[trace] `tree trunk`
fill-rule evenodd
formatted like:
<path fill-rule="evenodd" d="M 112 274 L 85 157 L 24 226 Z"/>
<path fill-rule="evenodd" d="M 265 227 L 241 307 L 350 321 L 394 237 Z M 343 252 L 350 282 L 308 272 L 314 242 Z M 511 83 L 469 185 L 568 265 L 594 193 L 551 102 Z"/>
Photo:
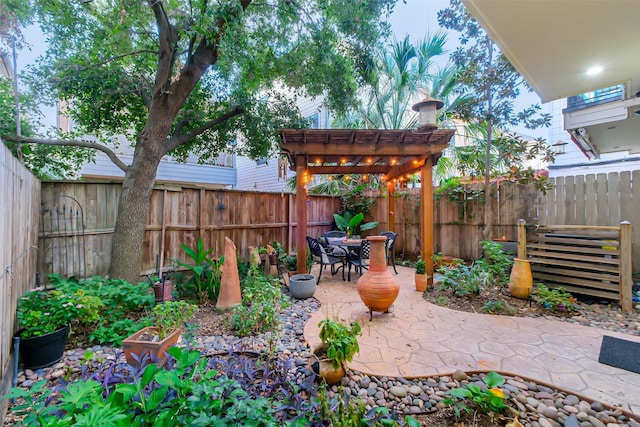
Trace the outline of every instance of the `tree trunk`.
<path fill-rule="evenodd" d="M 143 245 L 149 205 L 159 163 L 162 156 L 166 154 L 163 143 L 166 139 L 170 128 L 171 119 L 165 116 L 159 119 L 158 115 L 150 114 L 147 125 L 138 138 L 134 154 L 133 161 L 125 175 L 119 200 L 116 222 L 112 241 L 109 274 L 110 278 L 117 278 L 126 280 L 132 283 L 137 283 L 140 279 Z"/>
<path fill-rule="evenodd" d="M 493 112 L 492 97 L 493 66 L 492 62 L 493 54 L 493 44 L 490 38 L 487 36 L 487 47 L 488 79 L 486 92 L 487 102 L 487 139 L 485 157 L 485 181 L 484 185 L 485 197 L 485 214 L 484 218 L 485 226 L 483 230 L 483 236 L 484 240 L 491 240 L 492 236 L 492 228 L 493 222 L 492 209 L 492 205 L 491 201 L 492 197 L 490 189 L 491 169 L 490 160 L 491 162 L 492 134 L 492 129 L 493 121 L 492 116 Z"/>

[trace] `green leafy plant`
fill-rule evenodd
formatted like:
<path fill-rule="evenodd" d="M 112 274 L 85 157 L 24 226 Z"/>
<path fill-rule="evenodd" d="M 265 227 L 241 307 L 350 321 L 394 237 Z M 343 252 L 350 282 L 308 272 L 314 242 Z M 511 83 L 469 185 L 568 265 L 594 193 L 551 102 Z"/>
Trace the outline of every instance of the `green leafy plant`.
<path fill-rule="evenodd" d="M 337 213 L 334 214 L 334 218 L 337 226 L 339 230 L 346 232 L 348 237 L 354 235 L 359 234 L 360 231 L 364 231 L 372 229 L 378 226 L 378 222 L 373 221 L 361 224 L 364 219 L 364 214 L 361 212 L 355 215 L 354 215 L 349 212 L 345 212 L 343 216 Z"/>
<path fill-rule="evenodd" d="M 484 257 L 474 263 L 474 267 L 479 269 L 487 274 L 487 280 L 491 282 L 499 284 L 501 286 L 507 285 L 509 281 L 509 273 L 513 263 L 510 259 L 508 254 L 504 252 L 500 243 L 491 241 L 481 241 L 480 244 L 483 250 Z"/>
<path fill-rule="evenodd" d="M 282 294 L 281 288 L 278 280 L 274 278 L 265 277 L 258 267 L 251 267 L 242 285 L 242 304 L 233 309 L 231 321 L 231 327 L 240 337 L 262 333 L 268 331 L 276 331 L 279 326 L 279 312 L 288 305 L 288 300 L 286 296 Z"/>
<path fill-rule="evenodd" d="M 575 309 L 574 305 L 575 299 L 572 295 L 564 290 L 564 288 L 560 287 L 554 289 L 550 289 L 542 283 L 537 283 L 534 292 L 536 303 L 552 310 L 561 310 L 571 311 Z"/>
<path fill-rule="evenodd" d="M 104 305 L 100 299 L 89 294 L 81 289 L 75 289 L 72 293 L 67 290 L 55 289 L 47 290 L 40 287 L 27 292 L 19 299 L 17 311 L 20 327 L 24 329 L 21 335 L 24 338 L 46 335 L 75 322 L 90 323 L 97 321 L 101 309 Z"/>
<path fill-rule="evenodd" d="M 416 273 L 417 274 L 426 274 L 426 264 L 424 260 L 423 260 L 421 256 L 420 255 L 415 263 Z"/>
<path fill-rule="evenodd" d="M 153 323 L 158 329 L 159 338 L 162 339 L 170 332 L 175 329 L 182 328 L 198 309 L 197 305 L 189 303 L 185 301 L 168 301 L 157 305 L 153 309 Z"/>
<path fill-rule="evenodd" d="M 490 300 L 485 303 L 482 309 L 485 313 L 494 314 L 494 313 L 503 312 L 509 315 L 515 314 L 516 310 L 513 306 L 510 305 L 507 301 L 503 300 Z"/>
<path fill-rule="evenodd" d="M 151 291 L 149 282 L 134 284 L 118 279 L 110 279 L 97 276 L 81 280 L 74 277 L 66 278 L 56 274 L 48 275 L 50 284 L 56 289 L 68 295 L 74 294 L 79 290 L 93 297 L 102 303 L 98 315 L 90 316 L 91 322 L 86 317 L 82 323 L 84 328 L 76 330 L 74 336 L 80 338 L 80 332 L 87 334 L 90 341 L 99 343 L 120 345 L 123 339 L 145 326 L 150 326 L 152 320 L 148 316 L 155 303 L 154 295 Z"/>
<path fill-rule="evenodd" d="M 198 238 L 195 249 L 183 244 L 180 245 L 185 252 L 192 260 L 194 264 L 189 264 L 177 261 L 178 265 L 188 269 L 193 274 L 192 281 L 183 285 L 183 290 L 188 294 L 193 292 L 199 304 L 204 303 L 206 299 L 215 302 L 219 293 L 221 277 L 221 267 L 224 261 L 223 257 L 217 262 L 208 257 L 213 252 L 213 248 L 205 249 L 201 238 Z"/>
<path fill-rule="evenodd" d="M 450 301 L 450 298 L 445 295 L 440 295 L 436 297 L 436 302 L 439 306 L 443 306 L 444 307 L 448 305 Z"/>
<path fill-rule="evenodd" d="M 440 283 L 439 290 L 446 291 L 451 291 L 452 295 L 457 296 L 477 295 L 486 285 L 488 280 L 488 274 L 480 269 L 462 264 L 455 267 L 449 268 L 444 270 L 442 279 Z"/>
<path fill-rule="evenodd" d="M 318 325 L 320 328 L 319 337 L 323 344 L 327 344 L 326 357 L 331 360 L 333 368 L 337 369 L 346 361 L 352 361 L 353 357 L 359 350 L 357 336 L 361 335 L 361 325 L 356 321 L 352 321 L 348 326 L 340 322 L 325 318 Z"/>
<path fill-rule="evenodd" d="M 448 392 L 448 396 L 443 403 L 453 406 L 456 417 L 460 417 L 462 411 L 470 414 L 471 410 L 467 404 L 469 401 L 481 412 L 486 414 L 491 413 L 498 413 L 508 407 L 505 403 L 505 394 L 499 387 L 505 383 L 504 377 L 496 372 L 490 372 L 482 379 L 486 387 L 472 383 L 468 384 L 464 387 L 453 389 Z"/>
<path fill-rule="evenodd" d="M 238 425 L 271 426 L 278 425 L 274 407 L 268 398 L 250 394 L 235 380 L 207 367 L 208 358 L 201 357 L 200 352 L 174 347 L 168 350 L 175 362 L 169 370 L 151 363 L 134 376 L 125 377 L 122 373 L 112 376 L 112 381 L 89 379 L 73 382 L 55 392 L 48 386 L 46 380 L 38 381 L 31 389 L 13 388 L 3 398 L 15 398 L 22 402 L 10 409 L 17 415 L 25 417 L 22 425 L 37 426 L 94 426 L 117 427 L 151 425 L 159 427 L 167 427 L 179 425 L 202 425 L 233 426 Z"/>

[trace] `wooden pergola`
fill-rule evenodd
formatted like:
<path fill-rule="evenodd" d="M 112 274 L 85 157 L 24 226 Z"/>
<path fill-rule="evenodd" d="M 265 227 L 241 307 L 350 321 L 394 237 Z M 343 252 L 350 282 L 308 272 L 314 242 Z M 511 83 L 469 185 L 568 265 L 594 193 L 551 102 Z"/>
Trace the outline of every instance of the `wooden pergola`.
<path fill-rule="evenodd" d="M 290 168 L 296 172 L 296 208 L 297 221 L 296 240 L 298 272 L 304 272 L 307 246 L 306 178 L 314 174 L 371 174 L 382 175 L 389 187 L 388 208 L 389 216 L 388 221 L 389 229 L 393 231 L 395 227 L 395 200 L 393 196 L 396 180 L 419 171 L 421 175 L 421 249 L 426 265 L 426 272 L 431 283 L 433 276 L 433 202 L 432 168 L 448 145 L 455 131 L 448 129 L 437 129 L 430 131 L 402 130 L 305 129 L 301 130 L 285 129 L 280 131 L 281 137 L 281 149 L 288 157 Z"/>

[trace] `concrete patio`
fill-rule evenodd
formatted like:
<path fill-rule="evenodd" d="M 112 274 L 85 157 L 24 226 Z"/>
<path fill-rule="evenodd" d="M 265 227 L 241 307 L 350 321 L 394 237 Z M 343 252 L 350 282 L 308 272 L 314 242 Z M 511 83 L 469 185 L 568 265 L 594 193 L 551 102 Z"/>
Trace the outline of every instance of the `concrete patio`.
<path fill-rule="evenodd" d="M 398 267 L 398 275 L 393 274 L 400 286 L 400 292 L 391 313 L 375 313 L 370 322 L 368 310 L 361 301 L 356 290 L 357 277 L 350 282 L 342 282 L 340 274 L 333 276 L 325 271 L 314 296 L 322 303 L 322 307 L 307 323 L 304 330 L 305 338 L 312 347 L 320 342 L 318 336 L 318 324 L 324 317 L 339 318 L 344 321 L 357 320 L 363 325 L 363 334 L 359 339 L 360 351 L 348 365 L 352 369 L 371 375 L 386 376 L 419 377 L 456 371 L 491 370 L 518 375 L 566 389 L 593 399 L 618 406 L 640 415 L 640 374 L 598 363 L 598 358 L 603 334 L 638 342 L 640 336 L 631 335 L 559 321 L 534 318 L 501 316 L 454 311 L 426 302 L 414 288 L 414 268 Z M 312 272 L 317 276 L 317 265 Z"/>

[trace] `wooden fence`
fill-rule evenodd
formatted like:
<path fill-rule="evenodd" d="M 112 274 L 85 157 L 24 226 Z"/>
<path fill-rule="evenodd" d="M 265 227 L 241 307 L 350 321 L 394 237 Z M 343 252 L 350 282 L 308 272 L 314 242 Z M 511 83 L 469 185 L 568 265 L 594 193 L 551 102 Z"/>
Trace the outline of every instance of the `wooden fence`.
<path fill-rule="evenodd" d="M 277 240 L 290 249 L 294 248 L 295 210 L 292 203 L 296 196 L 285 194 L 215 190 L 189 185 L 159 185 L 153 191 L 144 240 L 142 272 L 149 273 L 155 270 L 158 256 L 164 269 L 169 268 L 174 260 L 188 261 L 180 247 L 181 242 L 192 247 L 201 235 L 206 247 L 214 247 L 214 255 L 223 251 L 223 239 L 226 234 L 235 242 L 243 258 L 247 259 L 249 246 L 259 246 Z M 557 186 L 545 195 L 529 185 L 505 182 L 496 185 L 492 199 L 494 216 L 493 237 L 517 241 L 517 220 L 549 224 L 617 226 L 622 219 L 633 223 L 632 211 L 640 212 L 640 185 L 632 186 L 632 181 L 639 182 L 640 172 L 556 179 Z M 51 212 L 56 200 L 77 199 L 84 210 L 84 255 L 86 259 L 86 275 L 105 274 L 110 260 L 110 246 L 117 206 L 120 184 L 99 182 L 42 183 L 43 210 Z M 469 260 L 479 258 L 484 222 L 484 202 L 471 198 L 451 201 L 444 196 L 434 202 L 434 251 Z M 417 239 L 420 234 L 420 215 L 419 188 L 396 193 L 394 213 L 395 229 L 399 234 L 396 246 L 397 256 L 414 260 L 418 251 Z M 310 196 L 308 202 L 308 234 L 314 236 L 330 229 L 334 213 L 339 210 L 340 202 L 337 198 Z M 66 246 L 72 248 L 71 223 L 62 232 L 52 233 L 52 226 L 62 227 L 49 217 L 45 217 L 41 229 L 42 244 L 48 249 L 40 252 L 39 269 L 44 273 L 51 272 L 54 264 L 60 264 L 61 255 L 50 254 L 49 249 L 66 247 L 63 242 L 50 239 L 64 234 L 69 242 Z M 388 230 L 388 197 L 376 197 L 369 220 L 376 220 L 381 224 L 372 232 Z M 633 227 L 633 264 L 640 270 L 640 227 Z"/>
<path fill-rule="evenodd" d="M 13 379 L 13 365 L 12 336 L 16 329 L 16 310 L 18 298 L 29 289 L 35 287 L 36 259 L 38 233 L 38 212 L 40 204 L 40 182 L 14 158 L 4 144 L 0 144 L 0 197 L 2 224 L 0 228 L 0 295 L 0 364 L 0 395 L 5 394 Z M 8 400 L 0 400 L 0 422 L 6 412 Z"/>
<path fill-rule="evenodd" d="M 190 262 L 180 245 L 194 246 L 201 236 L 205 247 L 214 249 L 212 256 L 220 256 L 224 248 L 224 236 L 230 237 L 237 246 L 241 258 L 249 259 L 249 246 L 263 246 L 274 241 L 280 242 L 288 249 L 292 248 L 296 222 L 293 194 L 246 192 L 203 188 L 191 185 L 157 184 L 152 194 L 143 244 L 142 274 L 152 274 L 160 264 L 164 272 L 174 267 L 176 260 Z M 72 255 L 79 244 L 83 247 L 85 264 L 83 276 L 103 275 L 107 273 L 110 260 L 110 248 L 121 184 L 101 182 L 47 182 L 42 184 L 42 201 L 44 214 L 41 223 L 41 243 L 46 249 L 41 251 L 38 264 L 40 270 L 47 273 L 61 272 L 61 260 L 65 260 L 67 266 L 78 256 Z M 316 236 L 330 229 L 334 213 L 339 209 L 340 200 L 332 197 L 312 196 L 308 198 L 308 233 Z M 82 237 L 78 237 L 79 221 L 68 214 L 69 206 L 74 205 L 76 201 L 83 213 Z M 63 212 L 67 212 L 67 225 L 62 225 L 65 221 Z"/>

